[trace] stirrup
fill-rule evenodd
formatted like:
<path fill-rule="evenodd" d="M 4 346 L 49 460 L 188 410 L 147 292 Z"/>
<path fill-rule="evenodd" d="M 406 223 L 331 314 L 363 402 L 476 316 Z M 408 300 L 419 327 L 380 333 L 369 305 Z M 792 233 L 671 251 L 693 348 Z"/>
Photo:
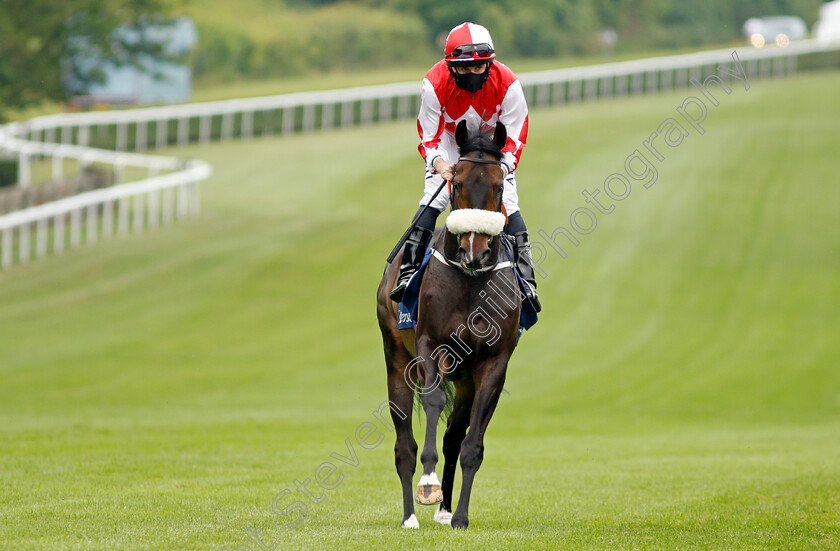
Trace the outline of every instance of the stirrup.
<path fill-rule="evenodd" d="M 407 278 L 398 280 L 394 288 L 389 295 L 392 300 L 397 303 L 401 302 L 404 295 L 406 289 L 411 278 L 415 272 L 410 272 Z"/>

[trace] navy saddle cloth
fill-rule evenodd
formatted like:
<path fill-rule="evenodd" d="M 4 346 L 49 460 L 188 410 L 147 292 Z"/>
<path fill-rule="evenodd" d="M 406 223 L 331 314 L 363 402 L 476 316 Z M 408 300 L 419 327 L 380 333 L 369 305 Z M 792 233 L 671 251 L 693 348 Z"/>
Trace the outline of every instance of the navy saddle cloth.
<path fill-rule="evenodd" d="M 403 300 L 399 305 L 398 320 L 398 329 L 415 329 L 417 322 L 419 295 L 423 275 L 432 255 L 433 248 L 429 247 L 426 251 L 424 259 L 419 269 L 412 277 L 404 293 Z M 531 300 L 527 297 L 525 284 L 518 270 L 514 268 L 522 300 L 522 305 L 519 326 L 519 335 L 537 323 L 538 317 L 536 310 Z M 512 258 L 512 252 L 508 240 L 503 240 L 508 258 Z M 484 310 L 493 311 L 488 308 Z"/>

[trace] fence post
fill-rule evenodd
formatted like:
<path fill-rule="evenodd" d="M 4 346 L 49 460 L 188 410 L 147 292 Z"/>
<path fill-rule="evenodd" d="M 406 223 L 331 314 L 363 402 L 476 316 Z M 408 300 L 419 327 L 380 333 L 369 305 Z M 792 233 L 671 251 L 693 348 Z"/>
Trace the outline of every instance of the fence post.
<path fill-rule="evenodd" d="M 188 144 L 189 134 L 189 117 L 182 117 L 178 119 L 177 130 L 177 142 L 178 146 L 184 146 Z"/>
<path fill-rule="evenodd" d="M 128 233 L 130 212 L 130 200 L 126 197 L 119 198 L 118 209 L 118 235 L 123 236 Z"/>
<path fill-rule="evenodd" d="M 566 83 L 565 79 L 560 81 L 556 82 L 552 85 L 551 100 L 552 104 L 560 104 L 565 103 L 566 99 Z"/>
<path fill-rule="evenodd" d="M 30 257 L 30 223 L 24 223 L 19 228 L 19 260 L 22 264 L 28 262 Z"/>
<path fill-rule="evenodd" d="M 315 109 L 314 104 L 307 103 L 303 106 L 302 125 L 302 132 L 309 132 L 314 129 Z"/>
<path fill-rule="evenodd" d="M 211 121 L 212 115 L 203 115 L 200 117 L 199 128 L 199 139 L 200 143 L 204 144 L 209 143 L 211 136 Z"/>
<path fill-rule="evenodd" d="M 66 213 L 62 213 L 55 216 L 53 222 L 53 253 L 59 254 L 63 252 L 65 243 L 65 235 L 64 226 Z"/>
<path fill-rule="evenodd" d="M 233 113 L 227 110 L 222 116 L 222 121 L 221 134 L 220 141 L 227 141 L 231 139 L 233 134 Z"/>
<path fill-rule="evenodd" d="M 162 200 L 163 204 L 162 211 L 162 223 L 166 225 L 172 222 L 173 218 L 173 188 L 169 187 L 164 189 L 162 193 L 163 197 Z"/>
<path fill-rule="evenodd" d="M 409 109 L 410 97 L 406 95 L 401 95 L 398 99 L 398 104 L 397 108 L 398 112 L 398 118 L 404 119 L 409 117 Z"/>
<path fill-rule="evenodd" d="M 253 135 L 253 129 L 254 111 L 250 110 L 246 111 L 243 111 L 241 117 L 241 125 L 240 134 L 242 138 L 251 138 Z"/>
<path fill-rule="evenodd" d="M 289 135 L 294 131 L 295 105 L 291 105 L 285 107 L 282 112 L 282 134 L 285 136 Z"/>
<path fill-rule="evenodd" d="M 2 267 L 5 269 L 11 265 L 12 259 L 12 255 L 13 241 L 12 236 L 13 228 L 4 228 L 2 234 Z"/>
<path fill-rule="evenodd" d="M 145 151 L 147 146 L 147 121 L 143 120 L 138 120 L 136 124 L 135 135 L 135 151 Z"/>
<path fill-rule="evenodd" d="M 29 186 L 31 182 L 31 173 L 30 156 L 26 150 L 22 149 L 18 156 L 19 161 L 18 166 L 18 184 L 21 188 L 25 188 Z"/>
<path fill-rule="evenodd" d="M 134 203 L 133 222 L 133 227 L 132 229 L 134 233 L 139 233 L 143 230 L 144 213 L 143 202 L 143 198 L 141 194 L 139 194 L 134 196 L 133 205 Z"/>
<path fill-rule="evenodd" d="M 42 218 L 37 221 L 36 246 L 36 257 L 40 258 L 46 255 L 47 249 L 48 227 L 48 218 Z"/>
<path fill-rule="evenodd" d="M 351 101 L 345 101 L 341 103 L 341 127 L 348 127 L 353 124 L 354 116 L 354 103 L 351 99 Z"/>
<path fill-rule="evenodd" d="M 155 121 L 156 141 L 156 149 L 161 149 L 168 145 L 168 119 L 159 119 Z"/>
<path fill-rule="evenodd" d="M 334 119 L 336 104 L 331 102 L 324 103 L 322 108 L 321 125 L 322 130 L 330 129 L 334 127 Z"/>
<path fill-rule="evenodd" d="M 116 125 L 117 130 L 117 134 L 116 151 L 126 151 L 127 147 L 127 124 L 121 122 Z"/>
<path fill-rule="evenodd" d="M 81 208 L 76 208 L 71 212 L 70 219 L 70 247 L 75 248 L 81 244 Z"/>
<path fill-rule="evenodd" d="M 78 144 L 83 147 L 87 147 L 89 145 L 90 137 L 90 125 L 80 125 L 78 135 Z"/>
<path fill-rule="evenodd" d="M 103 240 L 111 237 L 113 233 L 113 220 L 114 200 L 108 200 L 103 203 L 102 232 Z"/>
<path fill-rule="evenodd" d="M 98 205 L 94 204 L 90 204 L 87 208 L 86 219 L 86 244 L 92 244 L 97 241 L 98 223 Z"/>

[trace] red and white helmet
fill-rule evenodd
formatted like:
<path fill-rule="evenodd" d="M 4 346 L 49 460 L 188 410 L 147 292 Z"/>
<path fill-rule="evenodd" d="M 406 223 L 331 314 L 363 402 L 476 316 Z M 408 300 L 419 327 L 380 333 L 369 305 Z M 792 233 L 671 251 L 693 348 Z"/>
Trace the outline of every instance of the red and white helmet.
<path fill-rule="evenodd" d="M 490 62 L 496 57 L 491 36 L 486 28 L 477 24 L 467 22 L 453 28 L 447 38 L 445 48 L 445 59 L 448 66 L 466 66 L 477 65 Z"/>

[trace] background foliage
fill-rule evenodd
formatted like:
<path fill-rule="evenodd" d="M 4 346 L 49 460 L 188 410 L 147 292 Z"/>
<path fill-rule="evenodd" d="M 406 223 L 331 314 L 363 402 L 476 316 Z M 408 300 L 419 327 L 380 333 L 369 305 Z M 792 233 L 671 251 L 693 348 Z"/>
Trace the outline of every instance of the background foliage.
<path fill-rule="evenodd" d="M 136 62 L 140 55 L 163 56 L 161 45 L 148 42 L 132 42 L 111 32 L 119 26 L 128 25 L 140 31 L 148 24 L 158 22 L 160 17 L 172 9 L 174 0 L 68 0 L 60 2 L 49 0 L 3 0 L 0 4 L 0 122 L 6 109 L 30 106 L 46 100 L 61 100 L 69 93 L 64 87 L 65 77 L 72 77 L 80 84 L 90 83 L 102 77 L 99 66 L 85 67 L 72 63 L 75 54 L 94 51 L 104 59 L 121 64 Z"/>
<path fill-rule="evenodd" d="M 491 30 L 497 50 L 508 58 L 584 55 L 599 54 L 602 50 L 597 33 L 608 27 L 619 33 L 615 52 L 718 44 L 741 39 L 741 26 L 749 17 L 779 14 L 800 15 L 809 26 L 815 22 L 821 0 L 678 0 L 462 0 L 458 2 L 438 0 L 212 0 L 187 4 L 185 9 L 198 21 L 201 35 L 196 74 L 202 77 L 277 76 L 306 72 L 431 61 L 440 55 L 445 36 L 452 27 L 466 20 L 481 23 Z"/>
<path fill-rule="evenodd" d="M 0 3 L 0 120 L 5 110 L 67 99 L 71 93 L 62 84 L 69 72 L 82 84 L 97 80 L 97 71 L 80 68 L 67 63 L 80 48 L 92 48 L 116 63 L 137 63 L 138 53 L 162 55 L 154 45 L 126 44 L 111 32 L 119 25 L 131 25 L 140 28 L 163 17 L 190 15 L 199 27 L 199 44 L 190 61 L 199 83 L 294 76 L 327 72 L 428 64 L 439 58 L 447 31 L 460 22 L 473 21 L 489 27 L 502 59 L 548 58 L 688 47 L 739 41 L 741 25 L 748 17 L 775 14 L 800 15 L 810 26 L 817 19 L 819 0 L 599 0 L 463 0 L 456 2 L 437 0 L 131 0 L 5 0 Z M 599 32 L 607 27 L 618 32 L 618 43 L 606 53 L 598 39 Z"/>

